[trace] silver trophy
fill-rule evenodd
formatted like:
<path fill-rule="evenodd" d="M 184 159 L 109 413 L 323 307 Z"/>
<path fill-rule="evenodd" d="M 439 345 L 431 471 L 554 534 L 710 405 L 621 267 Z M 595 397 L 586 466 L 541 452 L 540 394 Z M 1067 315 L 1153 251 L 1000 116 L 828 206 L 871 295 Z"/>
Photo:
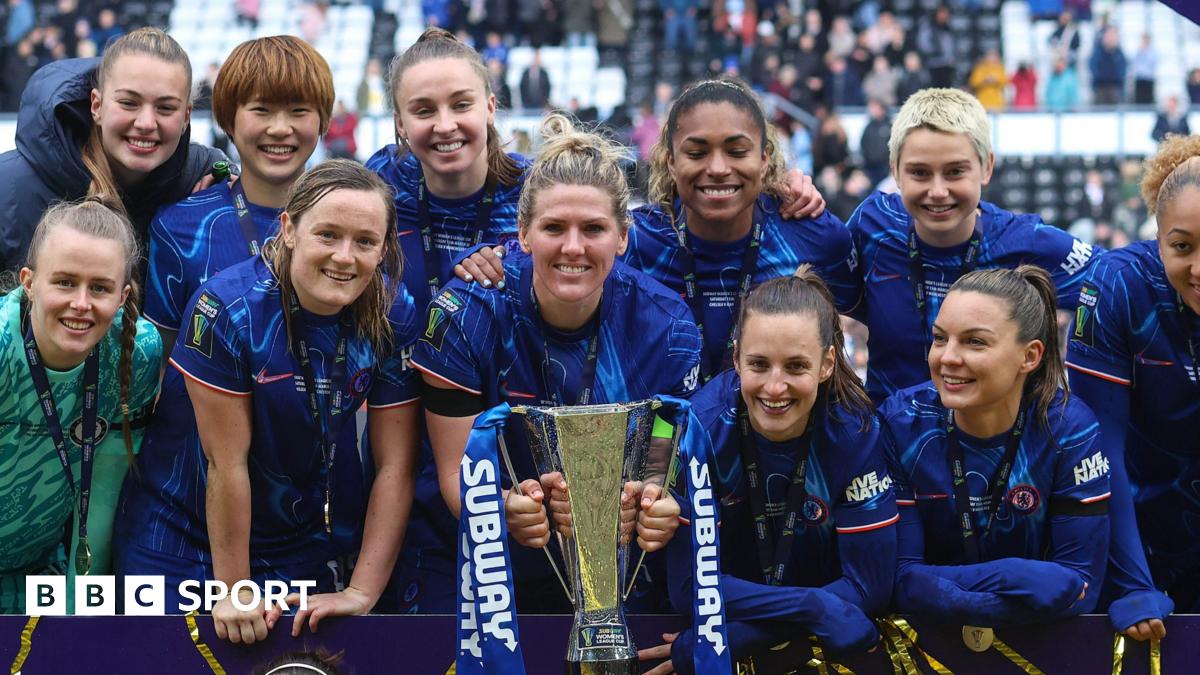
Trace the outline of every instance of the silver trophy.
<path fill-rule="evenodd" d="M 543 408 L 514 406 L 513 413 L 523 417 L 535 466 L 540 477 L 559 472 L 567 483 L 572 524 L 569 534 L 557 533 L 566 569 L 564 576 L 550 557 L 550 562 L 573 605 L 574 619 L 565 658 L 567 674 L 624 675 L 640 672 L 635 645 L 625 619 L 623 603 L 633 585 L 625 583 L 631 545 L 621 543 L 621 498 L 624 485 L 633 482 L 635 488 L 651 483 L 663 485 L 672 468 L 674 444 L 664 440 L 651 442 L 655 411 L 662 403 L 651 400 L 632 403 Z M 515 485 L 519 482 L 501 439 L 501 451 Z M 641 563 L 640 555 L 633 577 Z"/>

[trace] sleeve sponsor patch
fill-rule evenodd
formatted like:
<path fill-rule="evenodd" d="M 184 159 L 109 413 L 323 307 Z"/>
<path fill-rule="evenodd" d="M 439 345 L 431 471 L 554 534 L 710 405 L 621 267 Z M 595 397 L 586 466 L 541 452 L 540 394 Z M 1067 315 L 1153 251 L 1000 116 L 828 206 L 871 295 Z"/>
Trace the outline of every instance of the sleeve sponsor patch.
<path fill-rule="evenodd" d="M 202 292 L 198 298 L 187 323 L 184 328 L 187 332 L 185 342 L 186 346 L 199 352 L 210 358 L 212 354 L 213 330 L 216 319 L 223 307 L 221 301 L 206 292 Z"/>
<path fill-rule="evenodd" d="M 888 490 L 892 485 L 892 479 L 886 473 L 881 479 L 875 471 L 855 477 L 845 489 L 845 498 L 847 502 L 854 503 L 868 500 Z"/>
<path fill-rule="evenodd" d="M 1072 338 L 1090 347 L 1094 346 L 1095 310 L 1098 303 L 1099 293 L 1098 289 L 1088 284 L 1084 284 L 1081 288 L 1079 303 L 1077 307 L 1071 333 Z"/>

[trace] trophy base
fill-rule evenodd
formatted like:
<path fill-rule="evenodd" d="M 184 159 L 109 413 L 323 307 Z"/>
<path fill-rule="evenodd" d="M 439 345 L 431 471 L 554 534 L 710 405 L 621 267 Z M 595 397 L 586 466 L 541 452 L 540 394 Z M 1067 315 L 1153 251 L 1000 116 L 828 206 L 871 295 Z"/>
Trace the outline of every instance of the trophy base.
<path fill-rule="evenodd" d="M 564 671 L 566 675 L 638 675 L 641 669 L 637 658 L 606 661 L 564 661 Z"/>

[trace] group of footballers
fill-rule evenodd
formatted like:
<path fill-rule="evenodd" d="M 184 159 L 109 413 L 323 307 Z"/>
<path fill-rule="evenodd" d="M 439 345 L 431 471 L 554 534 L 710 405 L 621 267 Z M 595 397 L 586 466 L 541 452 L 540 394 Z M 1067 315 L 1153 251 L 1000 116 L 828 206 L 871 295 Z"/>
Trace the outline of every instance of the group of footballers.
<path fill-rule="evenodd" d="M 26 574 L 165 575 L 169 608 L 183 579 L 317 581 L 317 593 L 293 621 L 293 634 L 330 616 L 383 612 L 455 613 L 460 460 L 476 416 L 501 403 L 551 406 L 627 402 L 664 394 L 688 398 L 714 458 L 710 468 L 721 520 L 721 581 L 733 655 L 741 657 L 809 632 L 834 650 L 867 649 L 879 639 L 871 618 L 892 611 L 981 626 L 1012 625 L 1107 610 L 1115 628 L 1139 639 L 1162 638 L 1170 611 L 1200 611 L 1200 464 L 1194 430 L 1200 422 L 1200 138 L 1171 137 L 1147 163 L 1142 193 L 1158 220 L 1158 239 L 1104 253 L 1039 220 L 980 201 L 994 164 L 988 119 L 977 100 L 957 90 L 925 89 L 907 100 L 894 121 L 889 153 L 899 193 L 871 195 L 845 225 L 827 213 L 807 182 L 785 175 L 782 151 L 755 95 L 736 79 L 697 82 L 675 100 L 652 156 L 649 204 L 631 209 L 619 145 L 550 114 L 535 158 L 504 152 L 494 122 L 497 107 L 479 54 L 444 31 L 431 28 L 393 63 L 389 79 L 397 138 L 365 164 L 335 159 L 304 171 L 334 107 L 328 64 L 304 41 L 284 36 L 249 40 L 230 53 L 213 88 L 213 117 L 239 150 L 239 176 L 205 176 L 213 151 L 187 142 L 192 77 L 185 52 L 163 32 L 147 27 L 118 38 L 98 60 L 61 61 L 36 73 L 23 100 L 16 150 L 0 157 L 0 254 L 18 276 L 0 303 L 0 364 L 8 390 L 0 417 L 0 612 L 23 613 Z M 505 432 L 515 468 L 504 503 L 520 612 L 570 611 L 542 551 L 570 529 L 569 484 L 536 480 L 525 434 Z M 682 487 L 652 486 L 622 497 L 639 545 L 650 553 L 629 603 L 631 611 L 691 611 L 690 506 Z M 241 610 L 226 598 L 212 610 L 218 635 L 238 643 L 264 640 L 280 610 Z M 870 360 L 865 388 L 843 355 L 842 313 L 870 328 Z M 657 672 L 691 671 L 692 635 L 642 650 Z M 1073 312 L 1062 348 L 1057 311 Z"/>

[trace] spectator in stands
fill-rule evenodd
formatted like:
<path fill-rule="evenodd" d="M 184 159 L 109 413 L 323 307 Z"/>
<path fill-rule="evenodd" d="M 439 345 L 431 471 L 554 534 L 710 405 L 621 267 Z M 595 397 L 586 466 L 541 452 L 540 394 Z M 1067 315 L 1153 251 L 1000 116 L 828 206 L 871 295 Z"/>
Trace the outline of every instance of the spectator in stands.
<path fill-rule="evenodd" d="M 1019 110 L 1031 110 L 1037 108 L 1037 87 L 1038 79 L 1035 71 L 1028 62 L 1021 62 L 1010 78 L 1010 83 L 1013 88 L 1012 108 Z"/>
<path fill-rule="evenodd" d="M 799 120 L 790 120 L 791 131 L 788 135 L 789 141 L 789 168 L 801 170 L 805 175 L 812 176 L 814 167 L 813 146 L 812 134 L 806 125 Z"/>
<path fill-rule="evenodd" d="M 854 70 L 862 81 L 873 67 L 874 54 L 866 47 L 866 42 L 864 38 L 860 36 L 856 45 L 847 59 L 847 66 Z"/>
<path fill-rule="evenodd" d="M 938 6 L 931 20 L 926 14 L 919 27 L 917 37 L 917 47 L 923 55 L 929 71 L 932 87 L 950 87 L 956 85 L 956 52 L 954 35 L 950 25 L 950 10 L 946 5 Z"/>
<path fill-rule="evenodd" d="M 889 152 L 888 145 L 891 134 L 891 122 L 886 106 L 879 99 L 870 99 L 867 106 L 868 120 L 860 140 L 860 152 L 862 157 L 863 169 L 870 181 L 871 186 L 877 185 L 889 175 Z"/>
<path fill-rule="evenodd" d="M 519 86 L 522 107 L 526 110 L 541 110 L 546 108 L 549 104 L 551 89 L 551 83 L 548 75 L 541 65 L 540 51 L 535 49 L 529 66 L 521 76 Z"/>
<path fill-rule="evenodd" d="M 868 24 L 862 34 L 866 45 L 874 54 L 883 54 L 894 42 L 897 35 L 903 36 L 903 28 L 897 23 L 891 11 L 882 11 L 875 22 Z"/>
<path fill-rule="evenodd" d="M 920 54 L 915 51 L 910 51 L 904 54 L 903 66 L 897 85 L 897 103 L 902 105 L 912 94 L 931 85 L 930 76 L 923 66 Z"/>
<path fill-rule="evenodd" d="M 1127 65 L 1126 58 L 1120 47 L 1118 33 L 1115 26 L 1110 26 L 1104 30 L 1093 51 L 1090 61 L 1093 91 L 1093 103 L 1100 105 L 1120 104 L 1123 100 Z"/>
<path fill-rule="evenodd" d="M 822 120 L 820 128 L 813 145 L 814 169 L 818 173 L 827 168 L 832 168 L 840 174 L 846 166 L 849 156 L 847 133 L 835 111 L 830 110 Z"/>
<path fill-rule="evenodd" d="M 648 163 L 653 145 L 658 141 L 661 129 L 661 123 L 654 113 L 652 105 L 647 104 L 638 105 L 638 111 L 631 137 L 632 144 L 636 148 L 639 164 L 644 165 Z"/>
<path fill-rule="evenodd" d="M 507 67 L 499 60 L 494 58 L 487 61 L 487 66 L 491 89 L 496 99 L 497 107 L 503 109 L 511 109 L 512 105 L 512 94 L 511 89 L 507 83 Z"/>
<path fill-rule="evenodd" d="M 810 112 L 814 110 L 817 103 L 824 100 L 824 81 L 822 77 L 824 69 L 824 62 L 822 53 L 817 50 L 817 38 L 811 34 L 805 33 L 799 38 L 799 49 L 794 58 L 794 63 L 797 73 L 797 81 L 802 84 L 798 89 L 795 101 L 802 108 Z"/>
<path fill-rule="evenodd" d="M 1074 20 L 1072 12 L 1064 11 L 1059 15 L 1057 26 L 1048 39 L 1049 46 L 1060 56 L 1066 59 L 1069 65 L 1076 65 L 1078 54 L 1081 45 L 1081 39 L 1077 24 Z"/>
<path fill-rule="evenodd" d="M 1112 195 L 1109 194 L 1105 187 L 1103 176 L 1099 171 L 1092 169 L 1087 172 L 1082 192 L 1076 205 L 1082 218 L 1088 218 L 1097 223 L 1110 221 L 1114 207 Z"/>
<path fill-rule="evenodd" d="M 8 0 L 8 17 L 5 32 L 5 45 L 17 45 L 33 28 L 36 21 L 35 10 L 30 0 Z"/>
<path fill-rule="evenodd" d="M 517 20 L 521 33 L 520 40 L 522 44 L 528 44 L 537 49 L 548 42 L 548 36 L 559 33 L 557 8 L 553 0 L 515 0 Z"/>
<path fill-rule="evenodd" d="M 235 5 L 236 21 L 239 26 L 248 25 L 252 30 L 257 30 L 260 10 L 261 0 L 236 0 Z"/>
<path fill-rule="evenodd" d="M 829 42 L 822 15 L 818 9 L 810 8 L 805 12 L 803 35 L 813 37 L 815 44 L 815 48 L 818 53 L 823 54 L 829 49 Z"/>
<path fill-rule="evenodd" d="M 670 50 L 679 50 L 689 54 L 693 51 L 698 38 L 697 29 L 698 0 L 660 0 L 659 4 L 663 14 L 664 48 Z"/>
<path fill-rule="evenodd" d="M 871 69 L 864 78 L 862 87 L 867 100 L 877 100 L 887 107 L 895 106 L 897 102 L 897 89 L 899 77 L 885 56 L 879 55 L 874 57 Z"/>
<path fill-rule="evenodd" d="M 767 91 L 795 105 L 799 105 L 798 98 L 803 95 L 798 80 L 797 70 L 793 65 L 789 64 L 780 68 L 777 74 L 767 85 Z M 775 123 L 780 124 L 785 123 L 789 116 L 781 107 L 777 107 L 775 113 Z"/>
<path fill-rule="evenodd" d="M 1056 60 L 1053 71 L 1048 79 L 1044 95 L 1044 101 L 1046 108 L 1052 111 L 1063 111 L 1075 108 L 1080 102 L 1078 77 L 1075 66 L 1070 65 L 1065 57 L 1060 56 Z"/>
<path fill-rule="evenodd" d="M 1200 106 L 1200 67 L 1189 70 L 1186 85 L 1190 106 L 1195 107 Z"/>
<path fill-rule="evenodd" d="M 597 43 L 603 49 L 624 51 L 627 47 L 629 32 L 633 24 L 633 0 L 594 0 L 597 4 Z"/>
<path fill-rule="evenodd" d="M 125 34 L 125 29 L 117 23 L 115 12 L 109 8 L 105 8 L 99 12 L 97 20 L 97 27 L 92 33 L 92 38 L 101 54 L 113 40 Z"/>
<path fill-rule="evenodd" d="M 69 55 L 82 56 L 79 52 L 78 45 L 76 41 L 75 32 L 78 21 L 82 19 L 88 22 L 88 29 L 89 35 L 95 18 L 94 11 L 90 17 L 80 12 L 78 0 L 58 0 L 55 6 L 54 12 L 48 19 L 48 25 L 55 25 L 66 43 L 66 50 Z M 103 45 L 95 45 L 99 47 Z"/>
<path fill-rule="evenodd" d="M 492 60 L 498 60 L 501 64 L 507 68 L 509 56 L 509 48 L 505 43 L 501 34 L 496 31 L 489 31 L 486 36 L 486 43 L 484 48 L 481 53 L 481 57 L 485 63 Z"/>
<path fill-rule="evenodd" d="M 373 57 L 367 61 L 364 77 L 356 91 L 356 107 L 359 115 L 376 116 L 382 116 L 387 114 L 387 91 L 382 75 L 382 67 L 379 59 Z"/>
<path fill-rule="evenodd" d="M 205 74 L 196 85 L 193 106 L 195 110 L 211 110 L 212 104 L 213 87 L 219 74 L 220 64 L 215 61 L 209 63 Z"/>
<path fill-rule="evenodd" d="M 856 168 L 851 171 L 841 183 L 841 189 L 830 202 L 829 208 L 834 214 L 844 221 L 849 219 L 861 203 L 871 194 L 874 184 L 862 170 Z"/>
<path fill-rule="evenodd" d="M 1150 33 L 1143 33 L 1141 40 L 1140 47 L 1131 60 L 1130 68 L 1134 84 L 1133 103 L 1141 105 L 1152 105 L 1156 102 L 1155 93 L 1155 84 L 1157 73 L 1158 55 L 1152 43 Z"/>
<path fill-rule="evenodd" d="M 561 0 L 563 23 L 562 28 L 566 35 L 566 43 L 567 47 L 594 46 L 596 39 L 596 24 L 595 9 L 593 0 Z"/>
<path fill-rule="evenodd" d="M 847 67 L 847 60 L 831 52 L 828 56 L 828 71 L 825 77 L 825 102 L 832 107 L 841 107 L 845 106 L 854 107 L 863 106 L 865 102 L 861 80 L 853 70 Z"/>
<path fill-rule="evenodd" d="M 7 112 L 16 112 L 19 108 L 21 96 L 26 84 L 40 65 L 34 49 L 34 40 L 28 35 L 15 46 L 4 63 L 4 77 L 0 85 L 0 111 Z"/>
<path fill-rule="evenodd" d="M 91 27 L 90 22 L 84 18 L 79 18 L 76 22 L 73 30 L 74 44 L 74 50 L 67 46 L 67 52 L 81 58 L 90 58 L 96 56 L 99 52 L 98 47 L 92 38 Z"/>
<path fill-rule="evenodd" d="M 339 99 L 336 101 L 332 117 L 330 119 L 329 126 L 324 137 L 324 145 L 329 158 L 356 159 L 357 147 L 355 134 L 359 118 L 352 112 L 348 110 L 343 101 Z"/>
<path fill-rule="evenodd" d="M 1008 83 L 1008 79 L 1004 66 L 996 49 L 992 48 L 986 51 L 984 55 L 973 68 L 969 78 L 969 84 L 974 93 L 986 109 L 990 111 L 1002 110 L 1005 106 L 1005 93 Z"/>
<path fill-rule="evenodd" d="M 654 95 L 653 112 L 656 117 L 663 120 L 668 113 L 674 100 L 675 90 L 671 83 L 664 81 L 659 81 L 655 86 Z"/>
<path fill-rule="evenodd" d="M 1179 98 L 1173 94 L 1166 99 L 1163 111 L 1158 114 L 1155 125 L 1152 131 L 1152 137 L 1155 142 L 1162 142 L 1168 134 L 1191 135 L 1186 112 L 1180 109 Z"/>
<path fill-rule="evenodd" d="M 849 19 L 844 16 L 837 16 L 832 21 L 828 38 L 828 51 L 839 57 L 848 57 L 856 44 L 856 36 L 851 27 Z"/>

